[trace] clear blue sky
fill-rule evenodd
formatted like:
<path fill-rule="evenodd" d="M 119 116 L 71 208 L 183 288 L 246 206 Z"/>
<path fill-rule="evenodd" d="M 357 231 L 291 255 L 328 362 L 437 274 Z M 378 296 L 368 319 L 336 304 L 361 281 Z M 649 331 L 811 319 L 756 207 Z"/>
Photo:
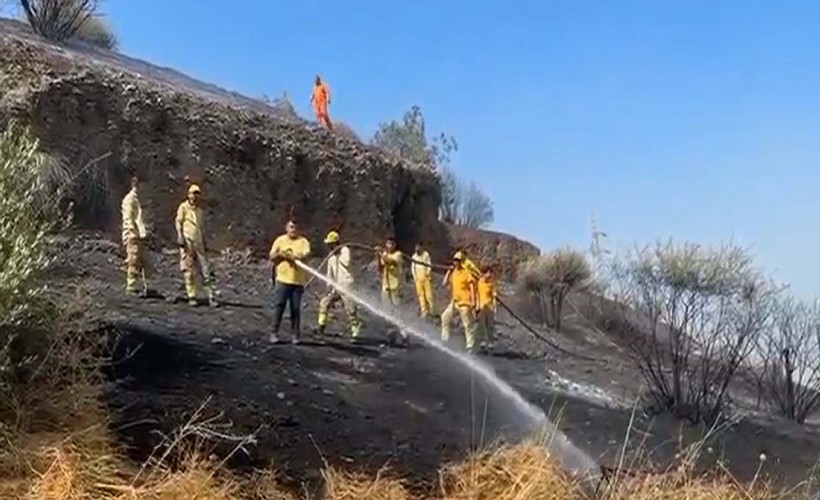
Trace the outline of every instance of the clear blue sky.
<path fill-rule="evenodd" d="M 764 267 L 806 297 L 820 290 L 820 1 L 658 1 L 357 0 L 353 1 L 308 0 L 108 0 L 105 9 L 122 42 L 122 51 L 252 96 L 290 94 L 302 115 L 309 116 L 308 100 L 314 74 L 325 75 L 335 93 L 331 113 L 369 138 L 379 122 L 399 117 L 413 104 L 422 106 L 431 132 L 444 131 L 457 137 L 461 148 L 454 165 L 461 175 L 478 183 L 495 200 L 496 228 L 530 240 L 545 249 L 564 245 L 589 246 L 589 216 L 594 212 L 612 247 L 650 242 L 659 237 L 710 243 L 731 239 L 750 247 Z"/>

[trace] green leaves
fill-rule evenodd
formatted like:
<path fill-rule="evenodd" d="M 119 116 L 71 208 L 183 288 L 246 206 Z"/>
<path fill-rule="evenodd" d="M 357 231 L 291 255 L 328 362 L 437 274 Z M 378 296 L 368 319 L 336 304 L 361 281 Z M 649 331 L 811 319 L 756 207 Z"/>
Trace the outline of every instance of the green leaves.
<path fill-rule="evenodd" d="M 38 150 L 38 142 L 32 138 L 27 129 L 12 124 L 0 134 L 0 326 L 18 326 L 28 322 L 37 321 L 34 304 L 43 291 L 42 274 L 49 262 L 50 237 L 59 220 L 59 210 L 49 197 L 44 180 L 44 175 L 49 159 Z"/>

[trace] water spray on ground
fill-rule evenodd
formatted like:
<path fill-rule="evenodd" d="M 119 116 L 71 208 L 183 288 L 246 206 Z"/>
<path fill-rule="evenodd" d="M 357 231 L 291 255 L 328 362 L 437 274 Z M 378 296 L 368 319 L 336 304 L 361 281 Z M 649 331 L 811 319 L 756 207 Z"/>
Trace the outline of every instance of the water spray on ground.
<path fill-rule="evenodd" d="M 297 265 L 316 278 L 351 298 L 374 315 L 396 326 L 414 338 L 456 360 L 469 370 L 480 377 L 499 393 L 526 417 L 532 430 L 548 436 L 547 443 L 549 449 L 562 460 L 565 468 L 574 473 L 591 472 L 597 470 L 597 464 L 590 456 L 572 444 L 566 436 L 548 419 L 543 411 L 530 403 L 511 386 L 496 376 L 493 371 L 476 359 L 464 353 L 453 350 L 433 336 L 428 335 L 404 321 L 393 312 L 385 310 L 360 295 L 356 292 L 331 280 L 303 262 L 297 261 Z"/>

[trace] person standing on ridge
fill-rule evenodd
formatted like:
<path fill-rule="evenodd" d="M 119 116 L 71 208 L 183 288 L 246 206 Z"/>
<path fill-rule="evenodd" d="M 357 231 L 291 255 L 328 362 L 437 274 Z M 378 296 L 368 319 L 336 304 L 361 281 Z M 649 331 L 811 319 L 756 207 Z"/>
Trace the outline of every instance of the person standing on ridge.
<path fill-rule="evenodd" d="M 463 264 L 464 258 L 462 252 L 457 252 L 453 257 L 453 266 L 449 274 L 452 298 L 449 304 L 441 316 L 441 336 L 442 342 L 447 343 L 450 337 L 452 322 L 457 311 L 465 331 L 465 347 L 468 352 L 473 352 L 475 348 L 475 331 L 476 327 L 474 314 L 478 306 L 475 279 L 472 274 Z"/>
<path fill-rule="evenodd" d="M 322 81 L 321 77 L 318 74 L 315 78 L 315 85 L 310 100 L 316 114 L 318 122 L 331 130 L 334 128 L 329 116 L 328 107 L 331 101 L 331 94 L 330 89 L 326 83 Z"/>
<path fill-rule="evenodd" d="M 293 344 L 299 344 L 300 337 L 301 302 L 305 284 L 308 278 L 308 273 L 297 264 L 298 261 L 305 261 L 310 255 L 310 246 L 309 241 L 298 233 L 296 220 L 290 219 L 285 226 L 286 233 L 276 238 L 271 247 L 269 254 L 269 258 L 274 267 L 275 277 L 275 283 L 273 301 L 273 329 L 269 336 L 270 343 L 279 343 L 278 336 L 284 312 L 285 306 L 289 304 L 292 341 Z"/>
<path fill-rule="evenodd" d="M 381 278 L 381 299 L 383 305 L 391 308 L 399 306 L 401 285 L 403 274 L 403 259 L 402 254 L 397 248 L 396 241 L 394 237 L 389 237 L 386 241 L 385 248 L 377 247 L 380 276 Z M 406 332 L 400 329 L 399 332 L 402 338 L 402 342 L 405 346 L 409 344 L 409 338 Z M 395 331 L 389 331 L 390 340 L 395 340 Z"/>
<path fill-rule="evenodd" d="M 216 306 L 213 274 L 206 255 L 207 249 L 205 241 L 205 225 L 204 212 L 201 207 L 201 188 L 196 184 L 191 184 L 188 189 L 187 199 L 179 205 L 175 221 L 178 243 L 180 250 L 180 268 L 183 272 L 187 297 L 190 304 L 196 306 L 199 293 L 198 282 L 202 281 L 207 289 L 209 302 L 212 307 Z"/>
<path fill-rule="evenodd" d="M 126 257 L 125 261 L 126 267 L 126 293 L 133 295 L 139 294 L 137 287 L 138 277 L 142 272 L 143 284 L 143 293 L 147 292 L 147 284 L 145 280 L 143 245 L 143 240 L 147 237 L 147 232 L 143 217 L 141 206 L 138 197 L 138 179 L 135 175 L 131 180 L 131 188 L 122 201 L 121 207 L 122 217 L 122 241 L 125 248 Z"/>
<path fill-rule="evenodd" d="M 350 288 L 354 282 L 351 271 L 351 252 L 348 246 L 340 244 L 340 237 L 338 231 L 330 231 L 324 241 L 332 253 L 327 260 L 327 278 L 345 288 Z M 328 321 L 328 310 L 341 299 L 347 315 L 351 330 L 353 342 L 358 341 L 361 328 L 361 323 L 358 316 L 356 304 L 350 297 L 342 293 L 335 287 L 328 285 L 328 290 L 326 294 L 320 301 L 319 306 L 318 323 L 319 327 L 318 334 L 324 334 Z"/>
<path fill-rule="evenodd" d="M 432 277 L 432 264 L 429 252 L 424 249 L 422 243 L 416 243 L 415 251 L 412 256 L 411 271 L 415 286 L 415 290 L 418 298 L 421 316 L 426 319 L 434 315 L 435 304 Z"/>
<path fill-rule="evenodd" d="M 497 310 L 497 289 L 491 266 L 485 265 L 480 279 L 477 284 L 478 304 L 478 312 L 477 316 L 481 339 L 480 343 L 484 349 L 491 347 L 495 336 L 495 317 Z"/>

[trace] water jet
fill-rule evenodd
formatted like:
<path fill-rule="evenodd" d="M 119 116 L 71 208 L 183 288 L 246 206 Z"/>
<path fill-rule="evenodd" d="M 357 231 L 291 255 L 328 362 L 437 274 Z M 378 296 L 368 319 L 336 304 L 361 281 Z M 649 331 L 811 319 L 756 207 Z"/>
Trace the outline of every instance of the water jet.
<path fill-rule="evenodd" d="M 431 335 L 424 332 L 425 328 L 411 324 L 394 310 L 386 310 L 357 291 L 333 281 L 324 275 L 301 261 L 296 261 L 297 265 L 317 279 L 352 299 L 372 314 L 398 327 L 415 339 L 455 360 L 462 366 L 478 377 L 501 396 L 524 417 L 525 429 L 520 429 L 535 437 L 542 436 L 549 451 L 560 459 L 565 469 L 575 475 L 594 475 L 599 474 L 598 464 L 589 455 L 571 443 L 567 437 L 554 423 L 550 421 L 542 410 L 529 402 L 511 386 L 500 378 L 486 365 L 468 354 L 457 351 L 442 343 L 437 335 Z"/>

